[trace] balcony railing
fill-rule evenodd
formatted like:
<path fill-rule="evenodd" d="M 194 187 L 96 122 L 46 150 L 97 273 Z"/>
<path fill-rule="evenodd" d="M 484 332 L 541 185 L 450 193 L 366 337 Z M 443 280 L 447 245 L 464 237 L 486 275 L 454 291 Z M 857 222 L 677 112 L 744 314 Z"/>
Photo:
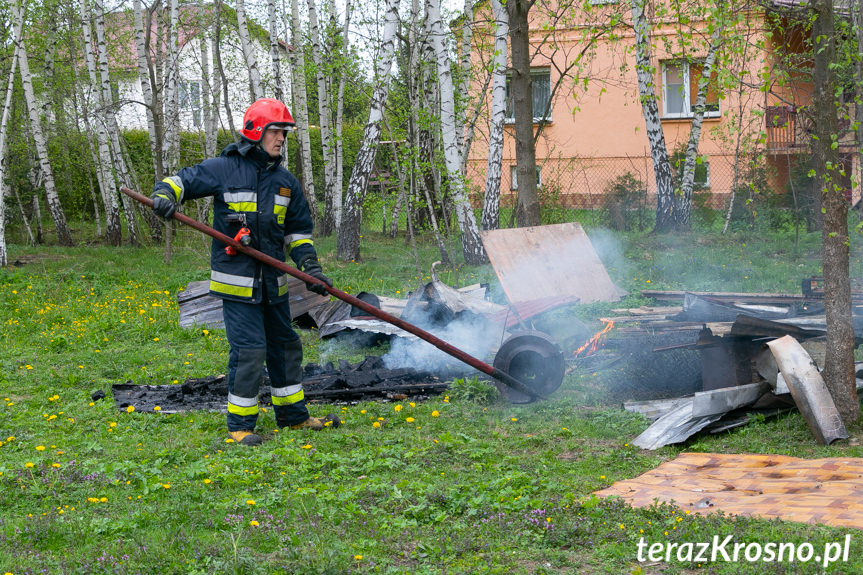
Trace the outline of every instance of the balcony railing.
<path fill-rule="evenodd" d="M 787 105 L 779 105 L 765 107 L 765 117 L 768 151 L 799 151 L 807 148 L 811 138 L 812 131 L 811 120 L 808 115 L 800 113 L 795 106 Z M 856 146 L 856 133 L 852 128 L 850 119 L 854 113 L 853 106 L 847 106 L 846 117 L 840 118 L 838 123 L 839 135 L 838 143 L 840 148 L 847 148 Z"/>

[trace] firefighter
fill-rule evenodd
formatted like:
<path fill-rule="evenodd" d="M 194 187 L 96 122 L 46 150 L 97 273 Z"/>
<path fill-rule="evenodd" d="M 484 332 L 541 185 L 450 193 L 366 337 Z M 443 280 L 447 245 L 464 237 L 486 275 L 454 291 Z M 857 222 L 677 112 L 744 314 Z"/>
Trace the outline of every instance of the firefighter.
<path fill-rule="evenodd" d="M 155 184 L 152 196 L 154 213 L 168 219 L 182 202 L 208 196 L 213 196 L 213 227 L 226 235 L 240 239 L 248 232 L 251 247 L 284 262 L 286 250 L 299 269 L 323 283 L 307 283 L 308 289 L 322 295 L 327 293 L 323 285 L 332 286 L 332 281 L 323 274 L 312 239 L 313 220 L 303 191 L 298 179 L 279 164 L 287 130 L 295 123 L 286 105 L 276 99 L 264 98 L 254 102 L 244 114 L 240 142 L 228 145 L 219 156 L 187 168 Z M 278 427 L 320 430 L 326 427 L 338 427 L 340 420 L 333 413 L 321 418 L 310 417 L 302 388 L 302 345 L 291 324 L 286 273 L 235 250 L 226 250 L 225 245 L 214 239 L 211 246 L 210 294 L 222 299 L 224 320 L 229 345 L 227 427 L 230 438 L 242 445 L 259 445 L 263 440 L 254 432 L 258 414 L 258 394 L 266 364 L 270 380 L 272 401 Z"/>

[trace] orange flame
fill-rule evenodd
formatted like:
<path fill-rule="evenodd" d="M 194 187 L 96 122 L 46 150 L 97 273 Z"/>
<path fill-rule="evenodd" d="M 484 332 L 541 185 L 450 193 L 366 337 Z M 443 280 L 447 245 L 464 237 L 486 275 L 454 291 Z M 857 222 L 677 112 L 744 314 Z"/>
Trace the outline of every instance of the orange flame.
<path fill-rule="evenodd" d="M 598 349 L 599 343 L 602 337 L 614 327 L 614 321 L 607 321 L 606 324 L 602 330 L 595 334 L 583 345 L 573 352 L 573 356 L 578 356 L 586 350 L 585 357 L 590 355 Z"/>

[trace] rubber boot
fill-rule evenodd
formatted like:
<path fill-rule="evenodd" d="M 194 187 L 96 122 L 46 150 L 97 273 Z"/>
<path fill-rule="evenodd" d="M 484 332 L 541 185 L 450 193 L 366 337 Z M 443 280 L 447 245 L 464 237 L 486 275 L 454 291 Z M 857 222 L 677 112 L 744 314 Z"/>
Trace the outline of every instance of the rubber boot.
<path fill-rule="evenodd" d="M 341 421 L 337 415 L 331 413 L 322 418 L 316 418 L 311 416 L 302 423 L 290 426 L 290 429 L 294 430 L 307 429 L 318 431 L 328 428 L 336 428 L 340 426 Z"/>
<path fill-rule="evenodd" d="M 250 430 L 242 430 L 238 431 L 229 431 L 229 435 L 236 443 L 247 446 L 257 446 L 262 444 L 263 440 L 261 437 Z"/>

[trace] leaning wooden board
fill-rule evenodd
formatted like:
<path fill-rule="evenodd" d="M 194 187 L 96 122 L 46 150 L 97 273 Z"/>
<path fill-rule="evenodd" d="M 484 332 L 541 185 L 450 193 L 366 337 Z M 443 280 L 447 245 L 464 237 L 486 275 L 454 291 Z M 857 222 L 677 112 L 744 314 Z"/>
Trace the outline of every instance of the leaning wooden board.
<path fill-rule="evenodd" d="M 522 228 L 481 231 L 481 238 L 487 254 L 508 299 L 512 304 L 555 296 L 577 297 L 580 304 L 598 301 L 617 301 L 627 293 L 613 283 L 583 228 L 577 223 L 560 224 Z"/>

